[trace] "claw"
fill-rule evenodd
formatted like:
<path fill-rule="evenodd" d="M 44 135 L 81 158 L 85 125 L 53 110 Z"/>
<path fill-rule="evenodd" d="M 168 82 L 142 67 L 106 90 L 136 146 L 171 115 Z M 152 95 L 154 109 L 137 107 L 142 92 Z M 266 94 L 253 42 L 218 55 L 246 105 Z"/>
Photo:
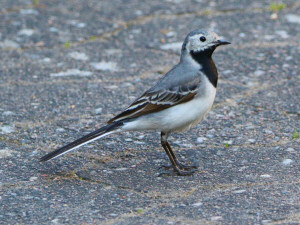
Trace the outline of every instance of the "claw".
<path fill-rule="evenodd" d="M 162 172 L 158 175 L 159 177 L 165 175 L 170 176 L 175 174 L 179 176 L 190 176 L 194 174 L 194 173 L 198 171 L 197 169 L 192 169 L 192 166 L 191 168 L 190 166 L 188 171 L 184 171 L 184 170 L 177 168 L 179 167 L 173 167 L 172 165 L 170 166 L 163 166 L 160 168 L 168 168 L 168 169 L 172 168 L 174 170 L 172 171 L 166 171 Z"/>
<path fill-rule="evenodd" d="M 163 169 L 168 170 L 173 169 L 173 165 L 163 165 L 158 168 L 159 170 Z"/>
<path fill-rule="evenodd" d="M 185 170 L 197 169 L 198 167 L 194 165 L 185 165 L 179 162 L 177 162 L 179 168 Z"/>
<path fill-rule="evenodd" d="M 186 171 L 178 170 L 176 172 L 178 176 L 190 176 L 194 174 L 194 173 L 198 171 L 197 169 L 193 169 L 193 170 Z"/>
<path fill-rule="evenodd" d="M 177 164 L 179 169 L 181 170 L 185 170 L 189 171 L 193 169 L 197 169 L 198 167 L 194 165 L 190 166 L 191 165 L 185 165 L 181 163 L 178 161 L 176 161 Z M 174 169 L 174 166 L 172 165 L 163 165 L 159 167 L 159 170 L 163 168 L 167 170 Z"/>

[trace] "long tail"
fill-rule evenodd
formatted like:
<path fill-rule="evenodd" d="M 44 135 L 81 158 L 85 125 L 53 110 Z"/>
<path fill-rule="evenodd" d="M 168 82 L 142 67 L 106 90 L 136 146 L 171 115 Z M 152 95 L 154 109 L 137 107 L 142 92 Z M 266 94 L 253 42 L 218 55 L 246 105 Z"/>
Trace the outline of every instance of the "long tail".
<path fill-rule="evenodd" d="M 93 141 L 115 132 L 119 128 L 123 125 L 123 121 L 117 121 L 101 128 L 82 137 L 52 152 L 51 152 L 44 156 L 40 158 L 40 162 L 44 162 L 62 155 L 79 147 Z"/>

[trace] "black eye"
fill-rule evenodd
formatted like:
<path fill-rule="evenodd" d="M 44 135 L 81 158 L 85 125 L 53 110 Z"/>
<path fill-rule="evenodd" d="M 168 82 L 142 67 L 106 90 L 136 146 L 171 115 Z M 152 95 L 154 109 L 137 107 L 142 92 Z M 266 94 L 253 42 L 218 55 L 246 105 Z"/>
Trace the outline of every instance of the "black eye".
<path fill-rule="evenodd" d="M 207 39 L 203 36 L 201 36 L 200 39 L 201 42 L 205 42 L 206 40 Z"/>

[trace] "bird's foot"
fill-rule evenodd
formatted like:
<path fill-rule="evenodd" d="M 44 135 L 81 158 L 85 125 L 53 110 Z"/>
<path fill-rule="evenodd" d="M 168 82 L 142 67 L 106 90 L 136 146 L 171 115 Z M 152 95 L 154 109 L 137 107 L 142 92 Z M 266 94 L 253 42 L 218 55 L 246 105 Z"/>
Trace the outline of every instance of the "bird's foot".
<path fill-rule="evenodd" d="M 177 166 L 170 165 L 172 166 L 164 166 L 163 168 L 169 167 L 169 169 L 171 168 L 174 170 L 170 170 L 162 172 L 158 175 L 159 177 L 165 175 L 170 176 L 175 174 L 179 176 L 190 176 L 194 174 L 194 173 L 198 171 L 197 169 L 192 169 L 195 168 L 191 166 L 187 167 L 190 169 L 188 170 L 179 169 Z"/>
<path fill-rule="evenodd" d="M 176 163 L 179 169 L 181 170 L 185 170 L 189 171 L 195 169 L 199 168 L 198 167 L 194 165 L 187 165 L 183 164 L 178 161 L 176 161 Z M 159 169 L 163 168 L 167 170 L 174 169 L 174 166 L 172 165 L 162 165 Z"/>

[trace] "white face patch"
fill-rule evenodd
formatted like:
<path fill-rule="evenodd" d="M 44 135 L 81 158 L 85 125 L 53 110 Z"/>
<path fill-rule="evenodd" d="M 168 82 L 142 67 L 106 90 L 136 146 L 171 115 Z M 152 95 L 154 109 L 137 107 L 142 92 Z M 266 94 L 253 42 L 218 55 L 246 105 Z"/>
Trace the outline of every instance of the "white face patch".
<path fill-rule="evenodd" d="M 219 40 L 220 39 L 218 35 L 216 33 L 212 32 L 208 32 L 205 34 L 196 34 L 190 37 L 189 38 L 187 45 L 187 47 L 186 45 L 188 51 L 192 51 L 197 52 L 202 51 L 211 47 L 215 45 L 215 42 Z M 203 37 L 205 38 L 205 41 L 201 41 L 200 38 Z"/>

